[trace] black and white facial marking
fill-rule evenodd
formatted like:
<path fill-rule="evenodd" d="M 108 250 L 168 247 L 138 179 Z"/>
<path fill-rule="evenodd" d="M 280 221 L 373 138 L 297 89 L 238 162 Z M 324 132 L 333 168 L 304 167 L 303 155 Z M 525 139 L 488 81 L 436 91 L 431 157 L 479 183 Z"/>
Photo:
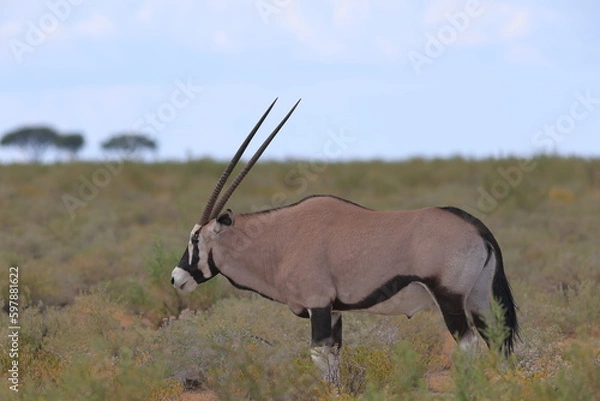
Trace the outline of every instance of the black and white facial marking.
<path fill-rule="evenodd" d="M 219 273 L 214 262 L 212 250 L 207 253 L 202 240 L 201 233 L 202 226 L 196 223 L 190 234 L 188 245 L 177 266 L 172 272 L 171 282 L 174 287 L 188 292 L 194 290 L 197 285 L 210 279 Z"/>

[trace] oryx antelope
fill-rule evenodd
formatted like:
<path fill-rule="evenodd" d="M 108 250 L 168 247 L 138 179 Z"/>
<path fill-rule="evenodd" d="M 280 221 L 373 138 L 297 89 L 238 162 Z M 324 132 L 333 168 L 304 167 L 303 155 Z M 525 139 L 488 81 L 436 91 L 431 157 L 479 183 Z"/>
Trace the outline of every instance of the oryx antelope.
<path fill-rule="evenodd" d="M 287 305 L 296 316 L 310 319 L 312 335 L 312 358 L 322 370 L 326 379 L 339 386 L 339 356 L 342 339 L 342 312 L 356 310 L 387 315 L 405 314 L 409 317 L 425 307 L 439 307 L 447 328 L 464 349 L 477 341 L 477 330 L 486 341 L 485 322 L 492 318 L 491 309 L 492 299 L 496 299 L 504 309 L 504 325 L 509 329 L 503 344 L 505 352 L 510 354 L 518 329 L 515 303 L 504 271 L 501 250 L 490 230 L 479 220 L 455 207 L 435 207 L 403 211 L 375 211 L 338 197 L 323 195 L 311 196 L 291 205 L 254 213 L 235 214 L 230 210 L 222 211 L 231 195 L 296 108 L 299 100 L 251 158 L 217 203 L 218 196 L 237 162 L 275 103 L 276 98 L 246 138 L 221 176 L 198 222 L 191 231 L 186 249 L 172 273 L 171 283 L 177 288 L 187 291 L 219 274 L 225 276 L 234 286 L 256 292 L 267 298 Z"/>

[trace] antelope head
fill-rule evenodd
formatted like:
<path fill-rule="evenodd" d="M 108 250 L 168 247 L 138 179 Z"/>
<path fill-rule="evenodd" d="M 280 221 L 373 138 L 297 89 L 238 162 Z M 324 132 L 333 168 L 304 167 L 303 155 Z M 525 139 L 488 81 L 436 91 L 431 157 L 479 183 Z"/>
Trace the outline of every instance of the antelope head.
<path fill-rule="evenodd" d="M 209 245 L 218 235 L 222 230 L 226 229 L 234 224 L 234 218 L 231 210 L 221 213 L 226 203 L 237 187 L 262 154 L 267 147 L 293 113 L 300 101 L 299 99 L 283 119 L 267 138 L 230 185 L 222 197 L 218 199 L 221 192 L 231 173 L 255 134 L 273 107 L 277 99 L 275 99 L 268 108 L 245 139 L 231 160 L 219 179 L 206 205 L 199 221 L 191 230 L 187 246 L 179 262 L 172 272 L 171 283 L 174 287 L 186 291 L 192 291 L 197 285 L 206 281 L 217 275 L 219 272 L 213 260 L 212 252 Z"/>

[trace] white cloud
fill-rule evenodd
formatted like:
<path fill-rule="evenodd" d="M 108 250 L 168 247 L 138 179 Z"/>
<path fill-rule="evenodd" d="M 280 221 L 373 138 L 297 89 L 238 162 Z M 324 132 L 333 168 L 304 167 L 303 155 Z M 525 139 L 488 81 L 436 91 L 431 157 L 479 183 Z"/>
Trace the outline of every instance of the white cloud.
<path fill-rule="evenodd" d="M 522 44 L 513 44 L 506 50 L 505 55 L 507 60 L 515 64 L 521 64 L 534 65 L 546 68 L 552 66 L 552 63 L 544 56 L 540 50 L 531 46 Z"/>
<path fill-rule="evenodd" d="M 426 33 L 436 33 L 440 27 L 449 23 L 448 16 L 465 10 L 466 0 L 432 0 L 423 5 L 412 2 L 390 2 L 386 0 L 331 0 L 319 3 L 311 3 L 298 0 L 263 0 L 277 7 L 269 17 L 269 23 L 265 24 L 253 0 L 206 0 L 200 3 L 189 0 L 164 1 L 146 0 L 135 4 L 108 2 L 91 9 L 92 15 L 82 15 L 86 9 L 73 9 L 73 20 L 65 21 L 64 31 L 55 33 L 51 39 L 62 42 L 75 39 L 79 36 L 86 38 L 111 36 L 111 40 L 127 41 L 131 37 L 142 37 L 149 40 L 156 36 L 184 47 L 189 46 L 201 49 L 209 48 L 228 53 L 244 53 L 259 50 L 279 49 L 283 44 L 289 53 L 329 62 L 333 60 L 354 60 L 380 62 L 384 60 L 398 61 L 406 51 L 425 41 Z M 534 19 L 544 19 L 538 11 L 514 3 L 486 0 L 480 0 L 484 15 L 471 18 L 467 29 L 456 39 L 457 46 L 472 47 L 493 46 L 505 43 L 518 43 L 533 36 Z M 17 29 L 17 22 L 0 21 L 0 37 L 5 37 Z M 11 16 L 11 20 L 20 21 Z"/>
<path fill-rule="evenodd" d="M 427 8 L 424 14 L 423 20 L 425 24 L 431 25 L 438 24 L 441 22 L 445 22 L 445 16 L 454 12 L 457 10 L 457 2 L 454 0 L 434 0 Z"/>
<path fill-rule="evenodd" d="M 74 24 L 73 31 L 77 34 L 88 36 L 93 36 L 97 37 L 104 36 L 108 36 L 112 35 L 116 33 L 116 28 L 113 22 L 109 18 L 104 15 L 100 14 L 94 14 L 86 19 L 78 23 Z"/>
<path fill-rule="evenodd" d="M 15 21 L 10 21 L 0 25 L 0 38 L 4 39 L 6 38 L 7 39 L 11 38 L 15 36 L 20 32 L 21 28 L 21 24 Z"/>
<path fill-rule="evenodd" d="M 299 48 L 310 57 L 324 61 L 339 60 L 354 60 L 364 62 L 379 62 L 383 59 L 397 61 L 402 53 L 409 45 L 411 39 L 414 35 L 414 12 L 406 3 L 392 3 L 384 1 L 348 0 L 330 0 L 325 7 L 305 2 L 291 2 L 272 20 L 277 23 L 269 26 L 275 26 L 292 35 L 295 43 L 291 48 Z"/>
<path fill-rule="evenodd" d="M 334 57 L 341 55 L 344 49 L 343 45 L 337 38 L 334 30 L 327 30 L 327 26 L 312 18 L 307 18 L 302 12 L 299 7 L 295 7 L 295 4 L 291 4 L 289 8 L 282 12 L 278 19 L 280 26 L 292 34 L 296 40 L 321 56 Z"/>
<path fill-rule="evenodd" d="M 500 32 L 500 36 L 505 39 L 511 39 L 523 36 L 527 34 L 531 29 L 531 11 L 527 9 L 520 9 L 516 10 L 512 10 L 508 17 L 508 21 L 501 27 Z"/>
<path fill-rule="evenodd" d="M 146 23 L 150 23 L 152 20 L 155 14 L 155 8 L 154 3 L 147 3 L 149 2 L 145 3 L 136 11 L 134 15 L 134 19 L 139 22 Z"/>
<path fill-rule="evenodd" d="M 514 5 L 507 3 L 500 3 L 494 2 L 485 5 L 484 14 L 482 18 L 481 29 L 485 31 L 490 41 L 495 42 L 502 42 L 524 37 L 528 35 L 531 31 L 533 20 L 533 11 L 529 8 Z"/>
<path fill-rule="evenodd" d="M 362 23 L 371 19 L 371 8 L 369 0 L 332 0 L 333 14 L 333 25 L 340 28 L 349 27 Z"/>
<path fill-rule="evenodd" d="M 532 9 L 503 2 L 481 1 L 478 7 L 479 15 L 468 15 L 465 31 L 460 30 L 459 44 L 470 46 L 476 46 L 489 45 L 524 37 L 531 33 L 534 13 Z M 462 21 L 467 14 L 467 2 L 459 4 L 456 0 L 434 0 L 424 11 L 422 28 L 434 31 L 442 26 L 456 24 L 452 20 Z"/>
<path fill-rule="evenodd" d="M 223 50 L 230 50 L 235 48 L 235 44 L 232 40 L 230 36 L 227 31 L 221 30 L 216 30 L 213 34 L 212 41 L 213 45 L 217 48 Z"/>
<path fill-rule="evenodd" d="M 397 59 L 400 54 L 399 46 L 391 40 L 383 36 L 378 36 L 373 37 L 373 42 L 375 49 L 387 59 Z"/>

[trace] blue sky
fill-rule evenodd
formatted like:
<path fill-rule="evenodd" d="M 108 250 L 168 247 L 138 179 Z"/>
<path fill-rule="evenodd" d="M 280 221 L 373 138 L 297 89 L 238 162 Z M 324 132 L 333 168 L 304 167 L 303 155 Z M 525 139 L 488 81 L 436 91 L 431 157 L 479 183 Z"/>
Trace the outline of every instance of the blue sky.
<path fill-rule="evenodd" d="M 542 152 L 600 157 L 600 3 L 594 0 L 566 1 L 435 1 L 331 0 L 316 2 L 295 0 L 115 1 L 56 0 L 3 2 L 0 6 L 0 134 L 26 124 L 48 124 L 63 132 L 83 132 L 88 142 L 81 155 L 86 158 L 102 158 L 99 143 L 115 133 L 137 129 L 153 137 L 160 144 L 159 159 L 185 159 L 192 157 L 228 158 L 273 98 L 280 98 L 262 133 L 264 137 L 299 97 L 303 100 L 290 121 L 264 156 L 274 159 L 300 158 L 333 160 L 463 156 L 479 157 L 515 155 L 525 157 Z M 0 161 L 18 160 L 24 157 L 17 152 L 0 149 Z"/>

